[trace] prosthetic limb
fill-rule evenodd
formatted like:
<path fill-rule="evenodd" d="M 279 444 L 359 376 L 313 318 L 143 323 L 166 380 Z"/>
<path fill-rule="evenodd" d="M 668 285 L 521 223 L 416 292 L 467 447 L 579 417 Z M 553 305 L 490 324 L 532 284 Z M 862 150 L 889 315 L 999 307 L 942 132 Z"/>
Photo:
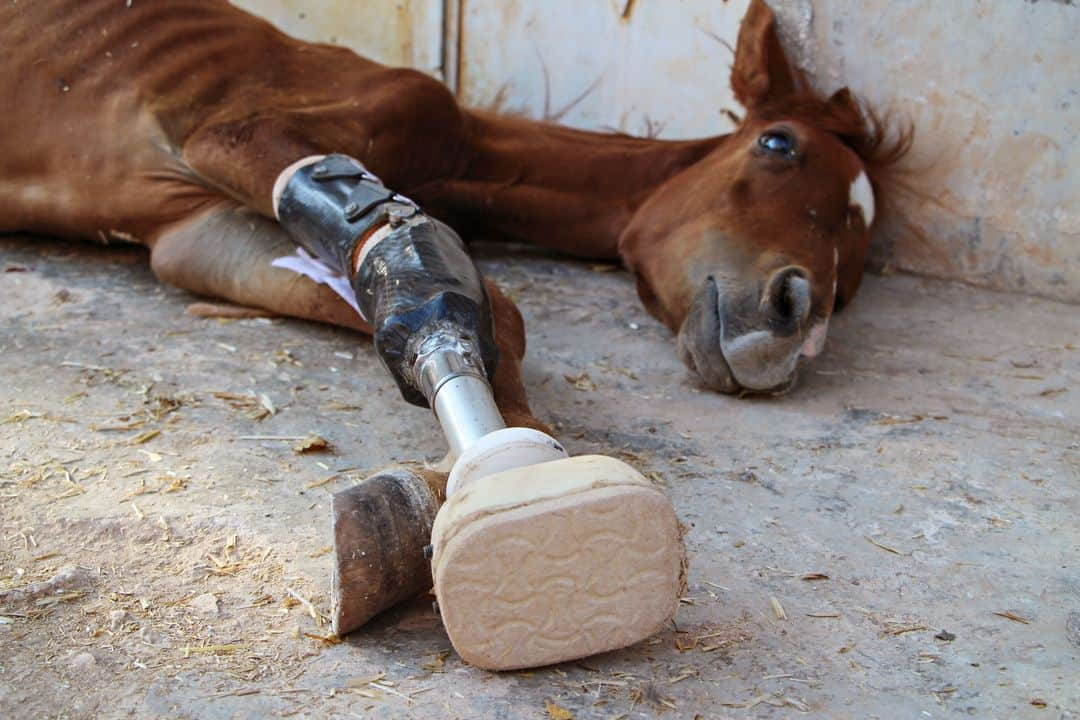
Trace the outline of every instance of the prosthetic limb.
<path fill-rule="evenodd" d="M 570 458 L 556 439 L 531 428 L 506 428 L 488 383 L 498 360 L 489 303 L 479 274 L 455 233 L 385 187 L 351 157 L 311 157 L 286 169 L 275 186 L 274 208 L 282 225 L 306 250 L 349 277 L 362 315 L 371 323 L 377 352 L 407 401 L 434 409 L 455 461 L 444 490 L 432 477 L 408 468 L 384 472 L 334 496 L 335 564 L 333 598 L 335 631 L 341 634 L 360 626 L 378 612 L 431 586 L 432 579 L 443 622 L 454 647 L 466 661 L 487 669 L 502 670 L 550 664 L 630 645 L 656 632 L 674 614 L 684 582 L 685 556 L 679 525 L 668 499 L 625 463 L 598 455 Z"/>

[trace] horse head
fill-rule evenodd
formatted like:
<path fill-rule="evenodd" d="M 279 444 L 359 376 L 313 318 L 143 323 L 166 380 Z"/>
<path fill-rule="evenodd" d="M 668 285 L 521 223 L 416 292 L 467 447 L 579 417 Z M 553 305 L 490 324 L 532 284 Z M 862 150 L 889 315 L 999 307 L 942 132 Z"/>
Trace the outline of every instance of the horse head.
<path fill-rule="evenodd" d="M 623 262 L 636 273 L 639 295 L 649 311 L 677 334 L 680 357 L 710 388 L 727 393 L 781 393 L 793 387 L 799 358 L 816 356 L 822 349 L 832 311 L 852 299 L 859 286 L 878 204 L 875 195 L 877 173 L 905 152 L 910 134 L 888 144 L 882 125 L 871 111 L 864 111 L 845 87 L 826 99 L 808 90 L 802 76 L 789 65 L 778 39 L 773 14 L 762 0 L 753 1 L 740 30 L 730 82 L 746 113 L 737 128 L 704 157 L 663 184 L 644 201 L 618 240 Z"/>

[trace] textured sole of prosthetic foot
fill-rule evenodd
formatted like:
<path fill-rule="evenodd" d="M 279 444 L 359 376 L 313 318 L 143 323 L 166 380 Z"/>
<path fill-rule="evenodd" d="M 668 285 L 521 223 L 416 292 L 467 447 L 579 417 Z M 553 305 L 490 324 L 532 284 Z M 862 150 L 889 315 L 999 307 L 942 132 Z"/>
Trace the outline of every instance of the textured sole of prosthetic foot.
<path fill-rule="evenodd" d="M 606 457 L 584 456 L 515 469 L 475 480 L 453 495 L 440 511 L 433 528 L 435 590 L 445 628 L 458 654 L 471 664 L 490 670 L 508 670 L 552 664 L 629 646 L 658 632 L 674 614 L 685 583 L 685 553 L 679 524 L 669 500 L 625 463 Z"/>

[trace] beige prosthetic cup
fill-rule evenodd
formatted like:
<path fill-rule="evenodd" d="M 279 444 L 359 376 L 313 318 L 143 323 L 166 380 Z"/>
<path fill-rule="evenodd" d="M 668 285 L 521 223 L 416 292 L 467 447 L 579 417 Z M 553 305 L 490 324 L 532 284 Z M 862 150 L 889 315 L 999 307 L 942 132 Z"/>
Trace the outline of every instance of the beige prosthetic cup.
<path fill-rule="evenodd" d="M 434 585 L 443 622 L 454 647 L 465 661 L 489 670 L 508 670 L 546 665 L 625 647 L 655 634 L 673 616 L 685 584 L 685 550 L 678 521 L 669 500 L 629 465 L 604 456 L 581 456 L 521 467 L 472 480 L 449 498 L 437 514 L 432 531 Z"/>

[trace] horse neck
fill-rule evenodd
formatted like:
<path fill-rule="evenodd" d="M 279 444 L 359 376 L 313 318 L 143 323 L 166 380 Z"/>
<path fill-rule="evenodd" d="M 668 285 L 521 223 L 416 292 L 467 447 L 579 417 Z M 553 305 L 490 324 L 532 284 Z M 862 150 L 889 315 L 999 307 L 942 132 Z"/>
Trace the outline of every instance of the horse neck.
<path fill-rule="evenodd" d="M 618 258 L 618 238 L 638 208 L 656 188 L 715 148 L 721 138 L 686 141 L 666 141 L 576 130 L 551 124 L 470 111 L 467 116 L 468 141 L 461 171 L 456 177 L 416 189 L 416 196 L 426 205 L 443 214 L 470 236 L 530 243 L 573 255 L 594 258 Z"/>

